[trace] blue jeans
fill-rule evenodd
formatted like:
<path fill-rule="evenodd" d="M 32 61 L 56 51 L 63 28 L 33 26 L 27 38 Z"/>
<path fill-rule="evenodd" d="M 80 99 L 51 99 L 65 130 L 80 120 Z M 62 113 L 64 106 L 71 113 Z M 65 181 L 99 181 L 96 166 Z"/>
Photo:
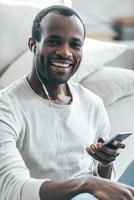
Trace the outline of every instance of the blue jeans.
<path fill-rule="evenodd" d="M 119 179 L 118 182 L 124 183 L 134 187 L 134 159 L 128 166 L 122 175 Z M 97 198 L 92 195 L 88 193 L 82 193 L 78 195 L 71 199 L 72 200 L 98 200 Z"/>

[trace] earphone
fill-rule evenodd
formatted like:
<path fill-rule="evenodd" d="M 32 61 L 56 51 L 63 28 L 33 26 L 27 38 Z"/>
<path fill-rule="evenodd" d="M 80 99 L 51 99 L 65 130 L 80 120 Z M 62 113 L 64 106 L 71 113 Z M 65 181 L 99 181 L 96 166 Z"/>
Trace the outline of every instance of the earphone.
<path fill-rule="evenodd" d="M 35 53 L 36 51 L 36 47 L 34 45 L 31 49 L 31 51 Z"/>

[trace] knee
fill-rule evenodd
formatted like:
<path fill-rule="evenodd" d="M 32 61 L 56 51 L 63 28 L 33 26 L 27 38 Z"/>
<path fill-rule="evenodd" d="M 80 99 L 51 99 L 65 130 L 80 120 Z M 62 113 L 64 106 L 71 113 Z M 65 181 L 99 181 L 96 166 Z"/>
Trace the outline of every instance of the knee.
<path fill-rule="evenodd" d="M 84 193 L 77 195 L 73 198 L 70 200 L 99 200 L 97 198 L 92 195 L 88 193 Z"/>

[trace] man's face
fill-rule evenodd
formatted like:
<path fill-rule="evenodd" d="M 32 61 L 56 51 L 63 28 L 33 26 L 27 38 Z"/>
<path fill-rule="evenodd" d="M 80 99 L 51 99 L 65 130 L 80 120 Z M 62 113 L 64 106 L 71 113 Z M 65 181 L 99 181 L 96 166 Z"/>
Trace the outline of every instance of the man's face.
<path fill-rule="evenodd" d="M 84 31 L 83 26 L 79 20 L 76 16 L 69 16 L 71 17 L 61 15 L 56 13 L 50 13 L 46 16 L 45 16 L 41 23 L 42 32 L 41 34 L 41 38 L 40 42 L 37 42 L 36 45 L 35 62 L 36 68 L 41 79 L 44 84 L 47 82 L 51 84 L 57 84 L 66 83 L 67 81 L 77 70 L 81 61 L 82 55 L 82 48 L 84 37 Z"/>

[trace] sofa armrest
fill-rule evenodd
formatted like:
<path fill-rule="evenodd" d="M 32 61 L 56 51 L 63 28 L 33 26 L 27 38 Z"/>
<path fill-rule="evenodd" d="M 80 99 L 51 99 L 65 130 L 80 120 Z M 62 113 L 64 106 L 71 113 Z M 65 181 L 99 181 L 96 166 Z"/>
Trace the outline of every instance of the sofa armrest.
<path fill-rule="evenodd" d="M 102 68 L 86 78 L 80 82 L 82 85 L 90 90 L 95 93 L 103 99 L 105 105 L 109 105 L 119 99 L 125 96 L 127 96 L 134 93 L 134 71 L 132 70 L 120 68 L 108 67 L 104 67 Z"/>

